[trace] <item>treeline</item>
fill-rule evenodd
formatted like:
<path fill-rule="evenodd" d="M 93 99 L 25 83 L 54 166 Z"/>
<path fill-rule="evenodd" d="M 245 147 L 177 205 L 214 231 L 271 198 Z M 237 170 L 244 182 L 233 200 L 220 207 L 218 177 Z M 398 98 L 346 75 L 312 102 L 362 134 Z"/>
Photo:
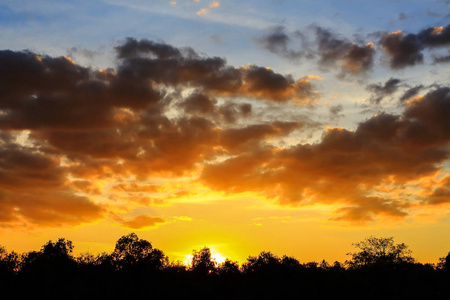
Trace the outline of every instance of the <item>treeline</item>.
<path fill-rule="evenodd" d="M 49 241 L 38 251 L 33 251 L 19 255 L 0 247 L 0 290 L 7 299 L 45 298 L 72 299 L 228 299 L 329 299 L 342 297 L 353 299 L 450 299 L 450 253 L 445 257 L 440 258 L 437 264 L 420 264 L 411 256 L 411 252 L 405 244 L 395 244 L 393 238 L 382 238 L 370 237 L 354 245 L 357 251 L 348 254 L 350 259 L 342 263 L 314 262 L 301 263 L 296 258 L 287 256 L 278 257 L 270 252 L 262 252 L 256 257 L 251 256 L 241 265 L 229 259 L 219 265 L 212 257 L 208 247 L 193 251 L 191 264 L 187 266 L 179 262 L 170 261 L 163 251 L 152 247 L 150 242 L 138 238 L 136 234 L 132 233 L 119 239 L 112 253 L 73 255 L 73 246 L 72 242 L 62 238 L 55 242 Z"/>

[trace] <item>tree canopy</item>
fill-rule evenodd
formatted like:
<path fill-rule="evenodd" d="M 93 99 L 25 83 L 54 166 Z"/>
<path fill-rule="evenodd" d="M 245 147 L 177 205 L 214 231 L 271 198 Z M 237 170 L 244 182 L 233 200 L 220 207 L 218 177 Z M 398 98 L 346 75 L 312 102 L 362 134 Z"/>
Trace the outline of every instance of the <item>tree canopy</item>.
<path fill-rule="evenodd" d="M 392 237 L 370 237 L 353 245 L 358 250 L 351 254 L 351 259 L 344 264 L 337 262 L 330 264 L 324 260 L 317 262 L 301 262 L 291 256 L 278 256 L 269 251 L 262 251 L 258 256 L 249 256 L 246 262 L 241 265 L 229 259 L 220 264 L 215 261 L 210 249 L 206 247 L 193 251 L 191 265 L 186 266 L 179 262 L 170 262 L 164 252 L 153 247 L 149 241 L 139 238 L 134 232 L 118 239 L 113 252 L 96 255 L 85 253 L 78 256 L 73 255 L 74 246 L 71 241 L 61 238 L 54 242 L 50 240 L 38 251 L 33 251 L 20 255 L 14 252 L 9 252 L 0 245 L 0 290 L 11 292 L 16 299 L 47 297 L 52 294 L 65 299 L 145 299 L 149 298 L 164 299 L 194 298 L 199 299 L 317 299 L 346 298 L 351 294 L 364 299 L 385 299 L 385 295 L 397 295 L 395 299 L 447 299 L 450 294 L 448 287 L 450 280 L 450 253 L 445 257 L 440 258 L 437 265 L 415 263 L 408 248 L 404 243 L 396 244 Z"/>
<path fill-rule="evenodd" d="M 415 259 L 411 256 L 411 252 L 408 248 L 408 246 L 403 243 L 395 244 L 393 237 L 375 237 L 371 236 L 362 241 L 353 244 L 359 251 L 347 254 L 353 257 L 348 262 L 351 267 L 357 267 L 368 266 L 378 264 L 390 264 L 409 263 L 413 263 Z"/>

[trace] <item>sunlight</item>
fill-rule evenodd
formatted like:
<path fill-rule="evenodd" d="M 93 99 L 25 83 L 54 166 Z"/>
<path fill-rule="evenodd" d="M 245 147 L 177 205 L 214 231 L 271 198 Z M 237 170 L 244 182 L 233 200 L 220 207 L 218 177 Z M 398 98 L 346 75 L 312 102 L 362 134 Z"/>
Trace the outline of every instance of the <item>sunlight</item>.
<path fill-rule="evenodd" d="M 212 256 L 213 260 L 214 260 L 218 263 L 216 264 L 223 264 L 221 263 L 225 262 L 226 258 L 227 257 L 225 257 L 219 253 L 217 252 L 212 252 Z"/>
<path fill-rule="evenodd" d="M 184 255 L 185 259 L 182 262 L 183 264 L 187 266 L 191 266 L 192 260 L 193 259 L 193 255 L 191 254 L 187 254 L 189 255 Z"/>
<path fill-rule="evenodd" d="M 210 248 L 211 254 L 211 258 L 219 265 L 226 261 L 226 257 L 214 249 Z M 193 255 L 191 254 L 186 254 L 188 255 L 184 255 L 184 259 L 182 262 L 183 264 L 187 266 L 191 266 L 192 264 Z"/>

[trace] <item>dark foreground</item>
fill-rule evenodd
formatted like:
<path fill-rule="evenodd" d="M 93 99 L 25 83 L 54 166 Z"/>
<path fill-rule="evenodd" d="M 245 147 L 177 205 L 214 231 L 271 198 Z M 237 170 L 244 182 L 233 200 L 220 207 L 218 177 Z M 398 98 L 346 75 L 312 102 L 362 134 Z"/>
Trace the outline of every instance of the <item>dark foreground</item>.
<path fill-rule="evenodd" d="M 337 299 L 341 296 L 345 299 L 450 299 L 450 276 L 448 272 L 432 270 L 422 266 L 400 266 L 394 270 L 383 268 L 372 268 L 361 270 L 354 270 L 309 268 L 269 267 L 254 273 L 218 274 L 202 275 L 174 268 L 169 268 L 158 271 L 131 268 L 127 270 L 113 271 L 98 267 L 59 268 L 55 266 L 50 269 L 29 271 L 13 276 L 2 276 L 1 286 L 3 295 L 10 295 L 2 299 L 34 299 L 38 297 L 56 299 Z"/>
<path fill-rule="evenodd" d="M 170 262 L 161 250 L 153 248 L 149 242 L 138 239 L 136 235 L 132 234 L 120 238 L 113 253 L 94 256 L 87 254 L 76 257 L 71 256 L 73 247 L 71 242 L 61 239 L 54 243 L 50 241 L 39 250 L 20 255 L 0 248 L 0 299 L 194 299 L 397 299 L 450 299 L 450 254 L 435 265 L 417 263 L 408 253 L 404 244 L 394 245 L 392 238 L 384 239 L 371 238 L 355 245 L 361 250 L 351 254 L 353 258 L 343 264 L 322 262 L 301 263 L 293 257 L 278 257 L 269 252 L 262 252 L 256 257 L 249 257 L 241 267 L 235 262 L 228 260 L 221 264 L 215 263 L 208 248 L 194 251 L 191 265 L 187 267 L 179 263 Z"/>

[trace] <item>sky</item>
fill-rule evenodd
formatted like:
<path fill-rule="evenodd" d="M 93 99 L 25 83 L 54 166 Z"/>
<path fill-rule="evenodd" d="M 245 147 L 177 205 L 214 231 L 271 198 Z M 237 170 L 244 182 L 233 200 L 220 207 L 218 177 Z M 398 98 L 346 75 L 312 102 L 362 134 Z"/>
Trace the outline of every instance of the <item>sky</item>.
<path fill-rule="evenodd" d="M 450 1 L 438 0 L 322 1 L 296 0 L 239 1 L 188 0 L 16 1 L 0 0 L 0 244 L 10 251 L 23 252 L 37 250 L 48 241 L 62 237 L 73 241 L 76 253 L 111 252 L 120 236 L 133 232 L 167 254 L 170 260 L 185 262 L 192 250 L 208 246 L 218 262 L 227 257 L 241 263 L 263 251 L 292 256 L 301 261 L 345 261 L 354 244 L 369 236 L 391 237 L 408 245 L 417 261 L 435 263 L 450 250 L 450 75 Z"/>

